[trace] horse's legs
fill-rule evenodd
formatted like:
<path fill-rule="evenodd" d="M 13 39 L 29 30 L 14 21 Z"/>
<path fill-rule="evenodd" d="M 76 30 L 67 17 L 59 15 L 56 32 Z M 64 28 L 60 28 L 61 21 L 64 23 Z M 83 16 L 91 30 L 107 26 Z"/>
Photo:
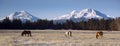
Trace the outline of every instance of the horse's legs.
<path fill-rule="evenodd" d="M 102 36 L 101 34 L 100 38 L 104 37 Z"/>
<path fill-rule="evenodd" d="M 28 38 L 30 36 L 29 32 L 28 34 Z"/>
<path fill-rule="evenodd" d="M 26 36 L 26 32 L 24 35 Z"/>
<path fill-rule="evenodd" d="M 100 36 L 96 35 L 96 39 L 98 39 L 98 37 Z"/>
<path fill-rule="evenodd" d="M 30 37 L 32 37 L 31 32 L 30 30 L 29 33 Z"/>
<path fill-rule="evenodd" d="M 20 35 L 23 36 L 23 33 Z"/>
<path fill-rule="evenodd" d="M 31 38 L 31 32 L 29 30 L 29 35 Z"/>
<path fill-rule="evenodd" d="M 66 33 L 65 36 L 66 37 L 67 37 Z"/>
<path fill-rule="evenodd" d="M 28 37 L 31 37 L 32 36 L 30 30 L 28 33 Z"/>
<path fill-rule="evenodd" d="M 72 37 L 72 34 L 70 34 L 70 37 Z"/>

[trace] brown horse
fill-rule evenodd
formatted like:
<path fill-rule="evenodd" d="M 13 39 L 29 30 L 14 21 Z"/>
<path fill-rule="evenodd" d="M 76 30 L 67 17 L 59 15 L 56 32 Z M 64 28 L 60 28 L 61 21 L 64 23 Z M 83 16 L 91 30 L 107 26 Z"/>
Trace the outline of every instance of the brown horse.
<path fill-rule="evenodd" d="M 66 37 L 72 37 L 72 32 L 71 31 L 67 31 L 65 34 Z"/>
<path fill-rule="evenodd" d="M 96 33 L 96 39 L 101 38 L 103 37 L 103 33 L 104 32 L 100 31 Z"/>
<path fill-rule="evenodd" d="M 27 30 L 24 30 L 21 34 L 21 36 L 22 36 L 26 35 L 24 36 L 28 35 L 28 38 L 30 36 L 31 38 L 32 34 L 31 36 L 31 31 Z"/>

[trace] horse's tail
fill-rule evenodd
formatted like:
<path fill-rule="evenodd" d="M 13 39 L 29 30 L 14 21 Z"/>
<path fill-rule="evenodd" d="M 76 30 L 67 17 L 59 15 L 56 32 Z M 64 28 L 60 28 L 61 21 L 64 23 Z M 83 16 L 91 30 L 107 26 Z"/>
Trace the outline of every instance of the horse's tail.
<path fill-rule="evenodd" d="M 30 36 L 32 37 L 31 30 L 30 32 Z"/>

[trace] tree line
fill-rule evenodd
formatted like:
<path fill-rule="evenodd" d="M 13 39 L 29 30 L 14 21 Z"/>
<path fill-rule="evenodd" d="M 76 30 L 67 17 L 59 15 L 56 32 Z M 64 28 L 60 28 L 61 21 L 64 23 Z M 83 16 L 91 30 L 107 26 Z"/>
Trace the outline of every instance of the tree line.
<path fill-rule="evenodd" d="M 38 21 L 32 22 L 28 20 L 26 22 L 22 23 L 21 20 L 17 19 L 12 20 L 12 21 L 8 19 L 10 18 L 3 19 L 5 20 L 0 21 L 0 29 L 56 29 L 54 30 L 61 29 L 66 29 L 81 30 L 120 30 L 120 17 L 117 18 L 107 19 L 90 19 L 87 21 L 74 22 L 71 20 L 66 20 L 66 22 L 64 23 L 54 23 L 54 21 L 52 20 L 43 20 L 39 19 Z"/>

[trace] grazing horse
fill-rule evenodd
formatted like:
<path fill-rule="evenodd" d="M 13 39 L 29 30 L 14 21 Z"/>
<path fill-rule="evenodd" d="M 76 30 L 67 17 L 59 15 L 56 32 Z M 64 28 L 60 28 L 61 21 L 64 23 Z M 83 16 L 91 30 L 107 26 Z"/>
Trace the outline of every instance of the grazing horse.
<path fill-rule="evenodd" d="M 67 31 L 65 34 L 66 37 L 72 37 L 72 32 L 71 31 Z"/>
<path fill-rule="evenodd" d="M 96 33 L 96 39 L 97 39 L 101 37 L 102 38 L 103 37 L 103 33 L 104 32 L 100 31 Z"/>
<path fill-rule="evenodd" d="M 30 36 L 31 38 L 32 34 L 31 36 L 31 31 L 28 30 L 24 30 L 21 34 L 21 36 L 24 36 L 25 34 L 25 37 L 27 33 L 28 37 Z"/>

